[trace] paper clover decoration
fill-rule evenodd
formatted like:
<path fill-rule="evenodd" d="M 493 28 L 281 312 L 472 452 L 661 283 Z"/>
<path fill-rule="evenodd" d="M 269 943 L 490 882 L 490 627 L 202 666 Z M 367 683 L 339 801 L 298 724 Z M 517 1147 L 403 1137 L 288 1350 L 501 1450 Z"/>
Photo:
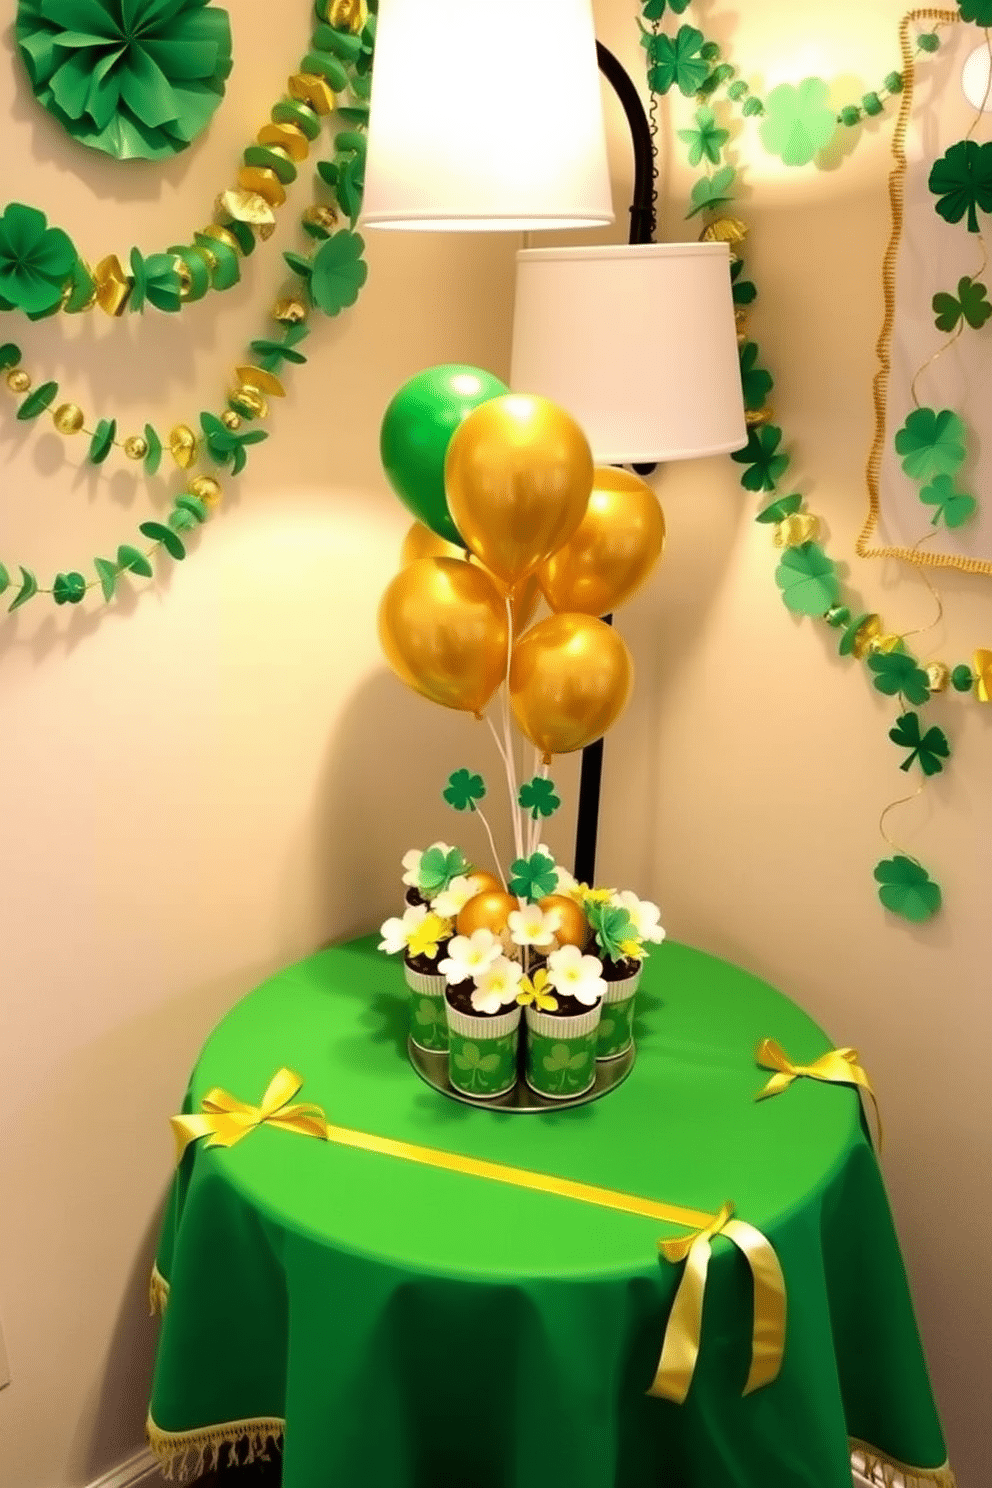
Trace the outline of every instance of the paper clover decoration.
<path fill-rule="evenodd" d="M 204 129 L 221 99 L 232 64 L 229 18 L 225 10 L 207 7 L 207 0 L 19 0 L 15 35 L 37 99 L 78 142 L 121 159 L 165 159 L 182 150 Z"/>

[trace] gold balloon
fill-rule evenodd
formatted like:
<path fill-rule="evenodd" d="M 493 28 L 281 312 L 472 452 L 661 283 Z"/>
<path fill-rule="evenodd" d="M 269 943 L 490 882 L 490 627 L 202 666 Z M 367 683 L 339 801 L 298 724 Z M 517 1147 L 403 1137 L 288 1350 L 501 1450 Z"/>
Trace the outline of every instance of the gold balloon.
<path fill-rule="evenodd" d="M 626 706 L 633 684 L 633 662 L 621 637 L 601 620 L 582 614 L 556 614 L 534 626 L 513 647 L 510 674 L 511 705 L 519 728 L 545 756 L 573 752 L 600 738 L 613 724 Z"/>
<path fill-rule="evenodd" d="M 502 881 L 493 874 L 485 871 L 473 869 L 467 874 L 477 886 L 477 894 L 493 892 L 503 893 L 504 887 Z"/>
<path fill-rule="evenodd" d="M 401 566 L 405 567 L 420 558 L 433 557 L 443 557 L 464 560 L 467 556 L 464 549 L 447 541 L 419 522 L 414 522 L 404 538 L 401 550 Z"/>
<path fill-rule="evenodd" d="M 480 893 L 465 903 L 456 920 L 457 934 L 469 936 L 477 929 L 484 928 L 498 935 L 507 928 L 509 914 L 519 908 L 519 901 L 512 895 L 500 890 Z"/>
<path fill-rule="evenodd" d="M 511 394 L 489 400 L 471 412 L 451 437 L 445 460 L 445 485 L 451 517 L 469 548 L 492 573 L 507 586 L 515 586 L 568 540 L 581 522 L 592 487 L 593 463 L 587 439 L 570 415 L 547 399 L 528 395 Z"/>
<path fill-rule="evenodd" d="M 570 944 L 583 949 L 589 936 L 589 924 L 581 907 L 573 900 L 565 896 L 556 894 L 545 897 L 539 901 L 540 908 L 545 911 L 556 909 L 560 914 L 559 928 L 554 932 L 556 941 L 559 947 Z"/>
<path fill-rule="evenodd" d="M 608 467 L 595 469 L 592 492 L 582 522 L 567 543 L 543 563 L 538 572 L 541 588 L 552 610 L 603 616 L 628 600 L 645 581 L 663 551 L 665 537 L 665 520 L 659 501 L 650 487 L 640 477 L 621 469 Z"/>
<path fill-rule="evenodd" d="M 391 668 L 407 685 L 438 704 L 480 714 L 505 676 L 508 642 L 508 630 L 504 602 L 489 577 L 468 563 L 448 558 L 421 558 L 408 565 L 390 583 L 380 605 L 378 621 L 380 641 Z"/>

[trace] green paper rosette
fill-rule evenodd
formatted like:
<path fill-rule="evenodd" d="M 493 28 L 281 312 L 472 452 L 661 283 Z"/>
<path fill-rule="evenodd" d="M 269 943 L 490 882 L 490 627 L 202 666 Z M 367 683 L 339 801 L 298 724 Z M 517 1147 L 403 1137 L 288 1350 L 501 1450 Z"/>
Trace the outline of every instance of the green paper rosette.
<path fill-rule="evenodd" d="M 46 216 L 36 209 L 17 203 L 10 203 L 0 216 L 0 311 L 18 310 L 33 319 L 41 318 L 59 309 L 65 287 L 77 264 L 77 253 L 68 235 L 60 229 L 48 226 Z"/>
<path fill-rule="evenodd" d="M 207 0 L 19 0 L 15 34 L 36 98 L 78 142 L 121 159 L 163 160 L 186 148 L 205 127 L 221 99 L 232 64 L 229 18 L 225 10 L 207 7 Z"/>

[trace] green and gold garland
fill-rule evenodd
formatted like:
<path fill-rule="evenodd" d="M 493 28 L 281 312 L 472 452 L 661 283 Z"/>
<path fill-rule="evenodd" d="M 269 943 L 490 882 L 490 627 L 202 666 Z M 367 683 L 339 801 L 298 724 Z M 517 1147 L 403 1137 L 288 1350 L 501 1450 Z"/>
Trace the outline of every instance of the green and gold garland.
<path fill-rule="evenodd" d="M 731 245 L 733 294 L 738 319 L 742 383 L 749 434 L 748 445 L 731 457 L 745 467 L 740 481 L 744 489 L 773 497 L 755 519 L 771 528 L 775 546 L 783 551 L 775 575 L 785 606 L 794 613 L 820 619 L 840 632 L 839 654 L 865 662 L 876 690 L 897 700 L 900 711 L 888 736 L 905 753 L 899 768 L 919 771 L 918 793 L 928 779 L 942 771 L 952 749 L 942 728 L 926 723 L 917 710 L 949 688 L 985 703 L 992 699 L 992 649 L 976 648 L 970 662 L 919 661 L 906 647 L 905 636 L 888 631 L 879 615 L 846 603 L 835 566 L 819 542 L 820 519 L 807 510 L 803 493 L 778 494 L 791 460 L 767 399 L 774 383 L 743 323 L 758 290 L 743 274 L 742 247 L 748 228 L 727 212 L 734 199 L 738 170 L 722 158 L 731 132 L 719 124 L 711 102 L 719 93 L 746 118 L 759 118 L 762 144 L 789 165 L 807 164 L 833 141 L 838 127 L 851 128 L 883 111 L 886 99 L 899 95 L 914 57 L 937 52 L 941 38 L 933 25 L 909 37 L 914 21 L 947 23 L 959 18 L 946 10 L 912 12 L 902 26 L 904 71 L 889 73 L 882 87 L 837 112 L 827 106 L 827 83 L 817 78 L 775 88 L 765 101 L 755 95 L 718 48 L 693 27 L 682 25 L 674 36 L 662 35 L 657 24 L 667 8 L 680 15 L 687 5 L 679 0 L 644 0 L 641 38 L 648 60 L 648 83 L 653 93 L 667 93 L 674 87 L 698 100 L 693 129 L 679 131 L 691 165 L 705 165 L 705 174 L 692 188 L 688 217 L 704 214 L 703 239 L 727 241 Z M 965 458 L 965 427 L 956 412 L 922 407 L 918 403 L 894 438 L 906 472 L 921 482 L 921 501 L 937 509 L 930 522 L 955 527 L 973 515 L 978 503 L 953 487 L 953 477 Z M 977 231 L 975 207 L 984 201 L 977 188 L 986 167 L 992 181 L 992 145 L 978 145 L 969 139 L 951 147 L 930 174 L 938 214 L 955 223 L 967 214 L 969 231 Z M 919 923 L 941 909 L 942 892 L 920 860 L 898 849 L 873 870 L 879 899 L 890 912 Z M 957 296 L 942 292 L 933 297 L 937 328 L 957 335 L 988 320 L 985 287 L 976 274 L 959 285 Z M 961 18 L 992 26 L 992 0 L 961 0 Z"/>
<path fill-rule="evenodd" d="M 236 366 L 224 408 L 162 432 L 147 422 L 141 431 L 119 435 L 114 417 L 99 417 L 91 426 L 78 403 L 60 400 L 57 381 L 34 381 L 13 341 L 0 345 L 0 372 L 18 402 L 16 419 L 29 422 L 48 414 L 60 435 L 88 437 L 87 461 L 99 466 L 116 450 L 154 476 L 166 450 L 180 470 L 193 472 L 202 459 L 236 477 L 245 467 L 249 447 L 269 437 L 264 429 L 242 427 L 267 416 L 270 399 L 285 396 L 282 368 L 307 362 L 299 346 L 309 333 L 307 321 L 312 307 L 331 317 L 355 302 L 367 276 L 363 239 L 355 230 L 364 184 L 365 142 L 375 23 L 363 0 L 317 0 L 313 43 L 254 143 L 246 149 L 236 185 L 218 196 L 214 219 L 189 244 L 146 258 L 132 248 L 127 274 L 114 254 L 90 271 L 61 230 L 50 228 L 36 209 L 11 203 L 0 216 L 0 306 L 35 319 L 62 310 L 72 314 L 98 306 L 112 317 L 150 305 L 168 312 L 239 282 L 241 260 L 273 232 L 276 210 L 332 112 L 348 126 L 335 134 L 333 159 L 318 162 L 315 175 L 327 190 L 301 214 L 303 231 L 317 244 L 310 253 L 284 252 L 283 259 L 298 281 L 295 292 L 278 297 L 271 312 L 274 329 L 250 343 L 248 355 Z M 40 594 L 49 594 L 56 605 L 77 604 L 96 586 L 110 601 L 123 574 L 152 577 L 152 557 L 161 552 L 178 561 L 186 555 L 186 535 L 205 521 L 223 496 L 216 474 L 192 472 L 165 519 L 139 523 L 140 542 L 122 541 L 113 557 L 95 557 L 90 577 L 75 568 L 58 572 L 47 585 L 27 566 L 0 564 L 0 590 L 12 612 Z M 352 102 L 339 107 L 336 92 L 347 90 Z"/>

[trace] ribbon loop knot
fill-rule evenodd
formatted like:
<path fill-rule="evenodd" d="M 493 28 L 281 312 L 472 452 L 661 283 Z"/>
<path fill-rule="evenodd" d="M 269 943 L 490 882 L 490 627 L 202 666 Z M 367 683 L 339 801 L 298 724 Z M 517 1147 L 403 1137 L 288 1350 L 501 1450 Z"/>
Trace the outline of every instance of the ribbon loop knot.
<path fill-rule="evenodd" d="M 327 1122 L 323 1110 L 314 1103 L 290 1104 L 303 1085 L 302 1077 L 283 1067 L 273 1076 L 258 1106 L 245 1103 L 217 1086 L 206 1093 L 201 1103 L 203 1114 L 183 1115 L 170 1118 L 176 1141 L 178 1163 L 192 1141 L 206 1136 L 205 1146 L 230 1147 L 265 1123 L 300 1134 L 328 1140 Z"/>
<path fill-rule="evenodd" d="M 850 1047 L 839 1048 L 827 1052 L 809 1064 L 798 1064 L 792 1061 L 775 1039 L 765 1038 L 759 1043 L 754 1058 L 760 1067 L 776 1071 L 754 1098 L 760 1100 L 785 1091 L 797 1077 L 807 1077 L 825 1083 L 855 1085 L 870 1098 L 874 1107 L 878 1129 L 880 1151 L 883 1137 L 881 1117 L 876 1096 L 866 1072 L 859 1063 L 858 1051 Z"/>

